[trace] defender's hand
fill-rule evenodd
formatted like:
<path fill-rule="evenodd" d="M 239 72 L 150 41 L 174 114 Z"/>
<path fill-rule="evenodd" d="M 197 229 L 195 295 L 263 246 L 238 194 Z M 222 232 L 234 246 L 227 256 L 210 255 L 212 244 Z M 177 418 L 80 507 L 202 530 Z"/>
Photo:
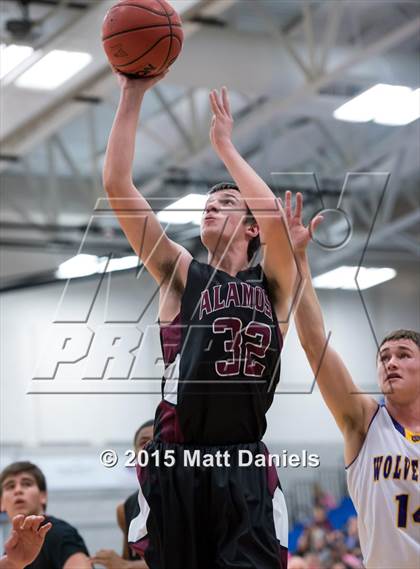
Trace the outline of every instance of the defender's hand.
<path fill-rule="evenodd" d="M 45 520 L 43 516 L 36 516 L 32 515 L 25 518 L 23 515 L 18 515 L 13 518 L 12 525 L 12 532 L 9 538 L 4 545 L 4 549 L 8 560 L 16 566 L 16 568 L 24 567 L 32 562 L 38 555 L 44 542 L 46 534 L 52 527 L 51 522 L 40 527 L 41 523 Z"/>
<path fill-rule="evenodd" d="M 210 139 L 213 147 L 218 154 L 223 150 L 224 145 L 231 143 L 232 132 L 233 128 L 233 118 L 231 113 L 227 87 L 222 87 L 220 95 L 217 90 L 212 90 L 209 95 L 210 103 L 213 114 L 210 130 Z"/>

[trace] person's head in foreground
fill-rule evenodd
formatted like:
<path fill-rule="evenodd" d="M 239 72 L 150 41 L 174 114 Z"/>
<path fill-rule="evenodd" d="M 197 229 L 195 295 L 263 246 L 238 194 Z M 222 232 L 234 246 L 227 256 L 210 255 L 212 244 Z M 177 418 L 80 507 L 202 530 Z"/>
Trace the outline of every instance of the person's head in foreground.
<path fill-rule="evenodd" d="M 1 510 L 6 512 L 10 520 L 18 514 L 29 515 L 41 515 L 45 513 L 47 502 L 47 488 L 45 476 L 37 466 L 27 461 L 20 461 L 9 465 L 0 473 L 0 484 Z"/>
<path fill-rule="evenodd" d="M 227 251 L 232 252 L 237 256 L 243 256 L 249 263 L 260 246 L 259 229 L 257 223 L 240 192 L 238 187 L 232 182 L 216 184 L 208 191 L 208 196 L 201 223 L 201 240 L 211 256 L 222 257 Z"/>
<path fill-rule="evenodd" d="M 385 337 L 380 344 L 377 359 L 378 380 L 380 388 L 386 399 L 397 405 L 403 405 L 414 402 L 420 398 L 420 333 L 411 330 L 401 329 L 392 332 Z"/>
<path fill-rule="evenodd" d="M 144 448 L 147 443 L 153 439 L 154 433 L 154 420 L 148 420 L 141 425 L 137 430 L 134 436 L 133 445 L 137 457 L 138 452 Z"/>

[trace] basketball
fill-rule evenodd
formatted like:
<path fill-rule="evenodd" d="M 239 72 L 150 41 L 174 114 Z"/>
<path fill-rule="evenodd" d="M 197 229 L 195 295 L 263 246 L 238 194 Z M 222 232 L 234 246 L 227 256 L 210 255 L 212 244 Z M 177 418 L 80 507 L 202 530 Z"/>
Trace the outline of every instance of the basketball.
<path fill-rule="evenodd" d="M 147 76 L 154 76 L 160 74 L 174 62 L 181 51 L 183 40 L 183 34 L 181 20 L 179 16 L 169 3 L 164 0 L 122 0 L 108 11 L 105 17 L 102 28 L 102 40 L 104 49 L 111 65 L 120 72 L 128 75 Z"/>

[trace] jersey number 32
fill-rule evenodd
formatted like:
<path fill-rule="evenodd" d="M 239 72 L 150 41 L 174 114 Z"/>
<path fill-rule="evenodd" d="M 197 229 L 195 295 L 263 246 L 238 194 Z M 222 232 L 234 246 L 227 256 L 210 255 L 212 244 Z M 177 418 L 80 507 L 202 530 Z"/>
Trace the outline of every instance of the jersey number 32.
<path fill-rule="evenodd" d="M 231 358 L 215 361 L 215 367 L 216 373 L 222 377 L 239 375 L 243 365 L 243 375 L 250 377 L 262 377 L 266 368 L 262 361 L 271 342 L 272 329 L 269 325 L 259 322 L 251 321 L 244 329 L 242 322 L 239 318 L 231 317 L 219 317 L 213 323 L 213 334 L 225 334 L 227 338 L 224 342 L 224 350 L 226 355 L 230 354 Z"/>

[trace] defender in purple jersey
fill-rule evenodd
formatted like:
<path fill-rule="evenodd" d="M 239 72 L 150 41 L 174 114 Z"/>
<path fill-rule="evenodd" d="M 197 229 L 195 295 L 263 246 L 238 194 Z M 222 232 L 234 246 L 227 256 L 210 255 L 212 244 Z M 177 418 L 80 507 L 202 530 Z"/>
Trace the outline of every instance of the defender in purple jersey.
<path fill-rule="evenodd" d="M 233 122 L 226 88 L 210 93 L 210 102 L 213 113 L 210 136 L 213 147 L 236 183 L 218 185 L 210 191 L 201 226 L 201 239 L 208 252 L 208 264 L 195 261 L 186 249 L 168 238 L 151 208 L 132 183 L 131 173 L 138 116 L 145 92 L 163 77 L 135 80 L 120 75 L 121 97 L 108 145 L 104 169 L 104 185 L 131 245 L 160 287 L 159 315 L 165 370 L 162 385 L 162 400 L 156 412 L 154 440 L 147 445 L 148 464 L 138 468 L 140 513 L 130 526 L 129 539 L 132 547 L 144 555 L 150 569 L 206 569 L 240 567 L 244 569 L 286 569 L 287 549 L 287 515 L 284 499 L 275 468 L 256 466 L 251 458 L 269 453 L 261 441 L 266 429 L 265 415 L 271 404 L 280 371 L 280 355 L 296 278 L 296 267 L 282 208 L 269 188 L 239 154 L 231 140 Z M 260 265 L 249 267 L 260 238 L 263 245 L 263 258 Z M 127 215 L 127 209 L 138 211 L 139 215 Z M 243 455 L 252 460 L 243 466 Z"/>

